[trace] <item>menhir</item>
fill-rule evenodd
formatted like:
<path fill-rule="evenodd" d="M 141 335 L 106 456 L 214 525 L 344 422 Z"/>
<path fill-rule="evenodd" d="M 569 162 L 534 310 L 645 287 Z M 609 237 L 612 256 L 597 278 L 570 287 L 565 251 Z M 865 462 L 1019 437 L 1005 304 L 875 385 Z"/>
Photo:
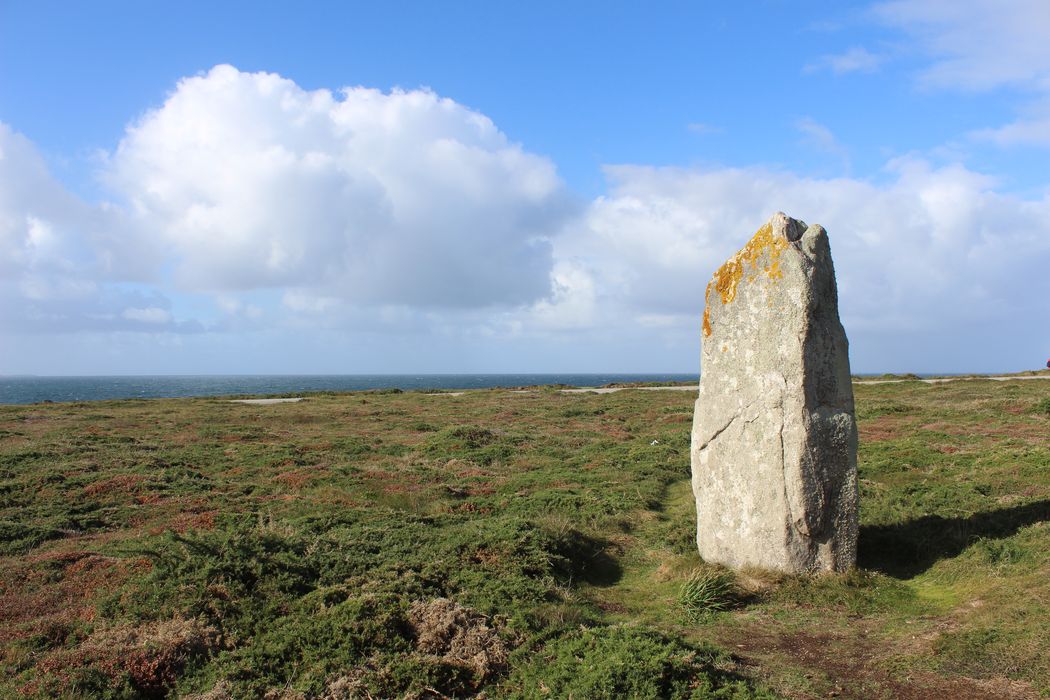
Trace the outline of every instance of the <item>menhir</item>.
<path fill-rule="evenodd" d="M 691 438 L 692 483 L 697 505 L 697 542 L 702 559 L 735 567 L 752 566 L 791 572 L 849 569 L 855 562 L 858 531 L 857 434 L 846 336 L 839 319 L 835 276 L 827 234 L 820 225 L 809 226 L 778 212 L 716 273 L 708 286 L 702 330 L 702 373 Z"/>

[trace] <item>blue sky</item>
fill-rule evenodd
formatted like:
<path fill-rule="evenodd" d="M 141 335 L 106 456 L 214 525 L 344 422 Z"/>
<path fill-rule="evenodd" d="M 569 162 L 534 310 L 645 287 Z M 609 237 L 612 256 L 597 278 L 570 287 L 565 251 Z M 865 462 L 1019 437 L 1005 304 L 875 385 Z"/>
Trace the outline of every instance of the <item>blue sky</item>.
<path fill-rule="evenodd" d="M 1050 148 L 1050 8 L 1044 2 L 901 1 L 882 3 L 761 2 L 721 6 L 697 3 L 303 3 L 293 8 L 249 3 L 0 2 L 0 243 L 12 253 L 0 265 L 0 373 L 57 374 L 283 372 L 694 371 L 698 363 L 703 288 L 713 269 L 777 209 L 829 228 L 838 271 L 843 316 L 855 371 L 991 371 L 1039 367 L 1050 352 L 1048 152 Z"/>

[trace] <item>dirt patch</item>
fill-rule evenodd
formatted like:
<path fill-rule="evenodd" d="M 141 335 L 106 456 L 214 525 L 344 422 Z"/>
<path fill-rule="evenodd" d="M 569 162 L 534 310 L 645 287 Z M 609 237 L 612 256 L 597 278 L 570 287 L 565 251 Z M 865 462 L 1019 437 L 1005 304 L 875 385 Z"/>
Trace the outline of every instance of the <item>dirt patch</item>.
<path fill-rule="evenodd" d="M 742 665 L 752 670 L 773 666 L 789 666 L 801 670 L 806 679 L 812 681 L 811 689 L 777 688 L 788 697 L 807 700 L 823 697 L 854 698 L 858 700 L 928 700 L 932 698 L 949 698 L 956 700 L 1036 700 L 1040 695 L 1028 684 L 1003 678 L 977 679 L 960 676 L 946 677 L 927 671 L 889 672 L 881 664 L 899 655 L 901 650 L 874 636 L 862 621 L 858 621 L 849 636 L 830 633 L 790 632 L 777 633 L 752 626 L 735 632 L 732 638 L 725 637 L 721 641 L 734 650 Z"/>

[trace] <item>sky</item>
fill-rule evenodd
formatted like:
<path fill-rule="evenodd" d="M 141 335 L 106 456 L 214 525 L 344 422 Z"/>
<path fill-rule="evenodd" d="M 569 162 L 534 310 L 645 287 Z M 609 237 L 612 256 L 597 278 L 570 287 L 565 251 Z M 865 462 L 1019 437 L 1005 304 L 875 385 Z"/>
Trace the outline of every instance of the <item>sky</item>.
<path fill-rule="evenodd" d="M 281 373 L 698 372 L 704 289 L 714 270 L 777 210 L 829 230 L 842 314 L 854 372 L 995 372 L 1042 368 L 1050 354 L 1050 10 L 1046 0 L 899 0 L 853 3 L 400 2 L 366 3 L 69 2 L 0 0 L 0 375 Z"/>

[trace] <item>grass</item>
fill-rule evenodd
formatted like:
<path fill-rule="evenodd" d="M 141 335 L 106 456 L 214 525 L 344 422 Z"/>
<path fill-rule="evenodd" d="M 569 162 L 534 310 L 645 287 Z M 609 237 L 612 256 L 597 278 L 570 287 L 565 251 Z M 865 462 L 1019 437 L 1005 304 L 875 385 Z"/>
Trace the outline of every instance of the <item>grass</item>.
<path fill-rule="evenodd" d="M 720 570 L 711 570 L 700 568 L 692 573 L 682 586 L 679 595 L 679 603 L 689 616 L 696 621 L 702 620 L 708 614 L 725 610 L 732 603 L 735 583 L 735 577 L 732 572 Z"/>
<path fill-rule="evenodd" d="M 300 403 L 253 407 L 215 399 L 143 400 L 0 407 L 0 697 L 441 697 L 645 697 L 656 698 L 851 697 L 981 697 L 1050 690 L 1050 493 L 1050 384 L 1038 381 L 973 381 L 931 385 L 918 382 L 857 385 L 862 500 L 859 568 L 846 574 L 796 578 L 763 571 L 728 572 L 702 563 L 695 553 L 688 453 L 693 396 L 689 392 L 629 391 L 601 395 L 491 390 L 456 396 L 367 392 L 312 395 Z"/>

